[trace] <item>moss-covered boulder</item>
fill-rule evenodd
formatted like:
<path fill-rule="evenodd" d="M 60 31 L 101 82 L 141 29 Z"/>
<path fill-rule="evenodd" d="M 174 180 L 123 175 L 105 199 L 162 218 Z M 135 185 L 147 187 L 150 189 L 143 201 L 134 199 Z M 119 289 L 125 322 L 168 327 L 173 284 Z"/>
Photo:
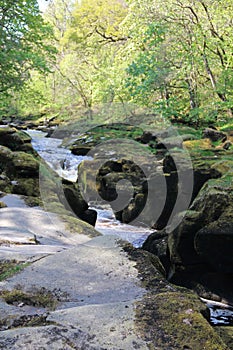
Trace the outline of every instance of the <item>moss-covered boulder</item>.
<path fill-rule="evenodd" d="M 42 199 L 44 204 L 44 208 L 48 211 L 56 213 L 62 216 L 64 215 L 73 218 L 78 218 L 94 226 L 96 221 L 97 215 L 96 211 L 89 209 L 87 202 L 83 198 L 78 184 L 69 181 L 65 179 L 60 178 L 58 174 L 54 171 L 46 164 L 42 161 L 40 171 L 40 190 Z"/>
<path fill-rule="evenodd" d="M 31 137 L 25 132 L 24 131 L 15 129 L 8 126 L 0 126 L 0 144 L 9 148 L 13 151 L 20 151 L 24 145 L 31 142 Z"/>
<path fill-rule="evenodd" d="M 32 155 L 24 152 L 13 152 L 11 161 L 8 165 L 7 163 L 6 169 L 7 173 L 11 173 L 11 177 L 15 176 L 17 177 L 21 177 L 28 178 L 26 177 L 35 178 L 39 176 L 39 161 L 35 159 Z"/>
<path fill-rule="evenodd" d="M 109 124 L 96 126 L 84 133 L 80 135 L 76 139 L 70 147 L 73 154 L 80 155 L 85 155 L 92 149 L 96 146 L 100 144 L 109 140 L 120 139 L 125 139 L 123 138 L 136 140 L 138 141 L 143 134 L 143 130 L 141 128 L 122 123 L 111 123 Z"/>
<path fill-rule="evenodd" d="M 226 185 L 222 178 L 214 180 L 209 180 L 200 191 L 180 225 L 169 235 L 168 245 L 170 253 L 171 262 L 177 266 L 175 267 L 182 266 L 192 265 L 194 266 L 199 263 L 204 263 L 202 256 L 198 254 L 194 244 L 197 234 L 201 229 L 205 228 L 213 222 L 217 222 L 229 209 L 232 204 L 232 189 Z M 222 234 L 222 238 L 224 241 L 224 237 Z M 221 254 L 225 254 L 223 250 Z M 211 249 L 208 253 L 211 254 Z M 232 270 L 233 272 L 233 265 Z"/>
<path fill-rule="evenodd" d="M 60 197 L 62 202 L 67 210 L 71 209 L 74 213 L 76 215 L 81 219 L 87 222 L 93 226 L 94 226 L 97 218 L 97 214 L 95 210 L 88 209 L 88 205 L 82 196 L 78 185 L 71 182 L 63 179 L 62 184 L 62 185 L 64 196 Z M 64 200 L 65 197 L 65 202 Z"/>
<path fill-rule="evenodd" d="M 229 349 L 227 343 L 229 339 L 221 337 L 209 323 L 210 314 L 205 304 L 201 302 L 197 295 L 188 289 L 176 286 L 168 282 L 161 274 L 162 271 L 155 256 L 145 251 L 128 246 L 124 248 L 135 262 L 139 272 L 139 276 L 143 286 L 147 289 L 147 293 L 137 302 L 136 309 L 136 319 L 135 321 L 136 327 L 141 337 L 148 342 L 148 349 L 171 350 L 201 350 L 205 349 L 212 350 L 225 350 Z"/>
<path fill-rule="evenodd" d="M 39 169 L 40 161 L 38 155 L 33 149 L 31 143 L 31 137 L 26 133 L 7 126 L 0 126 L 0 189 L 5 192 L 10 192 L 32 197 L 39 197 Z"/>

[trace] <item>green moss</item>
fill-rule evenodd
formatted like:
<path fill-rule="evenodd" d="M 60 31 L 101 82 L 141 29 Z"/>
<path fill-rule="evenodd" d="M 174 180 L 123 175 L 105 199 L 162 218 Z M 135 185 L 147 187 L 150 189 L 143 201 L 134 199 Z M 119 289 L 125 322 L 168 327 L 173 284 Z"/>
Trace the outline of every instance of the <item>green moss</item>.
<path fill-rule="evenodd" d="M 2 291 L 0 292 L 0 296 L 4 299 L 6 303 L 11 304 L 18 304 L 22 303 L 28 305 L 47 308 L 51 310 L 55 309 L 58 303 L 58 299 L 51 292 L 46 290 L 42 288 L 33 292 L 25 292 L 20 289 L 14 289 L 10 291 Z"/>
<path fill-rule="evenodd" d="M 225 326 L 221 327 L 215 327 L 216 332 L 218 333 L 223 340 L 228 346 L 228 349 L 233 349 L 233 327 L 228 326 Z"/>
<path fill-rule="evenodd" d="M 11 260 L 9 261 L 1 261 L 0 264 L 0 281 L 2 281 L 18 273 L 28 266 L 29 266 L 29 263 L 20 263 L 15 260 Z"/>
<path fill-rule="evenodd" d="M 69 215 L 61 214 L 63 215 L 60 215 L 61 220 L 64 222 L 66 227 L 69 232 L 78 234 L 82 234 L 86 235 L 90 237 L 94 237 L 101 236 L 101 234 L 97 231 L 90 225 L 87 223 L 73 216 Z"/>
<path fill-rule="evenodd" d="M 142 336 L 146 339 L 151 341 L 155 347 L 161 350 L 174 349 L 181 350 L 179 349 L 201 350 L 227 350 L 228 348 L 202 315 L 202 312 L 205 312 L 205 307 L 194 294 L 186 292 L 165 292 L 167 293 L 153 294 L 148 294 L 142 301 L 138 303 L 137 312 L 138 328 L 142 330 Z"/>
<path fill-rule="evenodd" d="M 219 130 L 222 131 L 226 132 L 228 131 L 232 131 L 233 129 L 233 123 L 231 122 L 227 123 L 225 123 L 219 127 Z"/>
<path fill-rule="evenodd" d="M 25 202 L 29 207 L 33 207 L 38 206 L 43 207 L 43 203 L 41 198 L 40 197 L 30 196 L 24 196 L 23 198 Z"/>
<path fill-rule="evenodd" d="M 183 143 L 185 147 L 189 150 L 193 150 L 197 149 L 199 151 L 201 149 L 210 149 L 212 148 L 212 144 L 210 140 L 208 139 L 202 139 L 200 140 L 194 140 L 184 141 Z"/>

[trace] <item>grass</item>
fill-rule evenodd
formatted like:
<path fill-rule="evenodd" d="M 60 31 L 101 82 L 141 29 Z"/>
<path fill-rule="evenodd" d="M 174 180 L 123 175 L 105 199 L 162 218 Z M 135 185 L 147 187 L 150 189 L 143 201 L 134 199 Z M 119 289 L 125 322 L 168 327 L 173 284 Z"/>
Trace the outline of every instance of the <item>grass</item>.
<path fill-rule="evenodd" d="M 27 263 L 20 263 L 15 260 L 10 260 L 12 261 L 4 261 L 0 262 L 0 281 L 2 281 L 18 273 L 31 264 Z"/>
<path fill-rule="evenodd" d="M 54 311 L 58 303 L 58 299 L 54 296 L 52 292 L 48 291 L 44 288 L 39 289 L 41 290 L 36 290 L 32 292 L 26 292 L 20 289 L 14 289 L 10 291 L 2 291 L 0 292 L 0 296 L 4 299 L 7 304 L 18 304 L 22 303 L 28 305 L 39 307 L 47 308 Z"/>

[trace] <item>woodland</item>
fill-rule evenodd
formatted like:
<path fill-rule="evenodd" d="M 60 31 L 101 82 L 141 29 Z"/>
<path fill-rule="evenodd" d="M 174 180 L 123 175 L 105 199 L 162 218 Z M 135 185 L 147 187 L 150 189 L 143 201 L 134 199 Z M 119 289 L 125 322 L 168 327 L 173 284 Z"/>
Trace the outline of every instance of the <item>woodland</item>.
<path fill-rule="evenodd" d="M 233 38 L 232 34 L 233 16 L 233 4 L 231 0 L 116 0 L 49 0 L 46 10 L 42 13 L 36 0 L 0 0 L 0 117 L 22 118 L 39 115 L 59 115 L 62 120 L 67 120 L 78 115 L 84 109 L 91 111 L 103 104 L 123 103 L 131 103 L 141 107 L 149 108 L 155 113 L 178 123 L 185 123 L 195 127 L 220 123 L 228 123 L 233 114 Z"/>

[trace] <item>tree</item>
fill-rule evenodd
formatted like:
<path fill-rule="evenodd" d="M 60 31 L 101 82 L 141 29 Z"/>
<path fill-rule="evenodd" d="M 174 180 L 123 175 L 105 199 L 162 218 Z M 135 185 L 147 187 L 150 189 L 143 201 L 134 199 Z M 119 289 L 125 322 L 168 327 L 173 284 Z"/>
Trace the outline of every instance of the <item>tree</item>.
<path fill-rule="evenodd" d="M 102 0 L 97 3 L 93 0 L 80 1 L 56 0 L 51 3 L 48 9 L 47 17 L 54 28 L 58 53 L 53 78 L 53 88 L 56 93 L 54 94 L 56 103 L 62 100 L 66 100 L 66 103 L 81 104 L 88 109 L 92 109 L 93 103 L 110 102 L 116 97 L 117 89 L 120 85 L 119 79 L 124 71 L 119 59 L 119 52 L 127 40 L 121 31 L 121 23 L 125 17 L 127 9 L 118 0 Z M 59 94 L 61 90 L 63 97 Z"/>
<path fill-rule="evenodd" d="M 32 69 L 44 73 L 49 71 L 48 58 L 51 58 L 55 52 L 52 46 L 48 44 L 48 37 L 52 34 L 51 29 L 44 21 L 40 13 L 37 1 L 35 0 L 0 0 L 0 45 L 1 49 L 0 54 L 0 93 L 5 93 L 14 90 L 18 90 L 22 88 L 24 82 L 28 80 Z"/>
<path fill-rule="evenodd" d="M 189 0 L 182 1 L 178 0 L 153 1 L 135 0 L 128 0 L 129 5 L 129 21 L 135 50 L 128 71 L 127 85 L 136 100 L 144 104 L 153 104 L 154 108 L 177 119 L 184 118 L 194 124 L 199 123 L 202 119 L 215 118 L 217 114 L 227 112 L 232 115 L 233 68 L 232 51 L 233 42 L 231 36 L 233 5 L 232 1 L 202 0 L 195 1 Z M 162 30 L 164 36 L 159 35 Z"/>

